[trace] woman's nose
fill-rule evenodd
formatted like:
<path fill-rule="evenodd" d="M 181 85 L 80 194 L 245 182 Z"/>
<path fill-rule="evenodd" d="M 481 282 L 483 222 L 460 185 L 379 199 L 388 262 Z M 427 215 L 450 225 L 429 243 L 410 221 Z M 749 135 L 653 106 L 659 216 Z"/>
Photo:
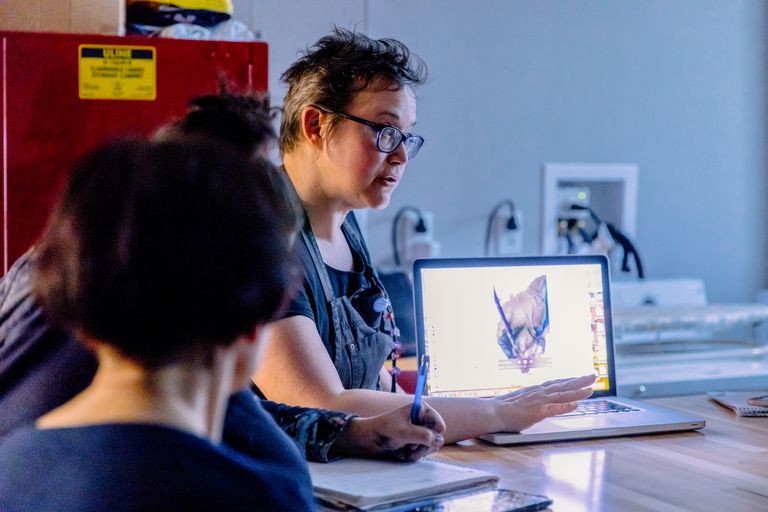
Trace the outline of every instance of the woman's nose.
<path fill-rule="evenodd" d="M 404 142 L 401 142 L 395 150 L 388 154 L 388 162 L 392 165 L 405 165 L 409 160 Z"/>

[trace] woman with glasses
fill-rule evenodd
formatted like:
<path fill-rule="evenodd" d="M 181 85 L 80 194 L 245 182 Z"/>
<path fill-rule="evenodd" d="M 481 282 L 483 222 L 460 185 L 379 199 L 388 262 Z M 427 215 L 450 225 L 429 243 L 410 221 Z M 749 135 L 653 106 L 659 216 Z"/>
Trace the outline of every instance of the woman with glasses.
<path fill-rule="evenodd" d="M 396 374 L 385 371 L 383 362 L 398 355 L 397 331 L 390 301 L 372 265 L 368 252 L 351 210 L 363 208 L 382 209 L 388 205 L 410 159 L 416 157 L 425 140 L 412 132 L 416 121 L 416 99 L 412 88 L 426 81 L 426 66 L 399 41 L 388 39 L 375 40 L 337 27 L 331 35 L 322 38 L 281 76 L 288 86 L 279 142 L 285 169 L 301 200 L 306 218 L 299 240 L 299 250 L 305 274 L 303 286 L 271 333 L 273 340 L 254 379 L 261 392 L 271 400 L 369 415 L 387 411 L 412 401 L 396 384 Z M 451 442 L 494 431 L 521 430 L 546 417 L 575 409 L 576 401 L 589 396 L 593 375 L 527 388 L 493 400 L 428 397 L 426 401 L 442 415 L 446 423 L 445 440 Z"/>

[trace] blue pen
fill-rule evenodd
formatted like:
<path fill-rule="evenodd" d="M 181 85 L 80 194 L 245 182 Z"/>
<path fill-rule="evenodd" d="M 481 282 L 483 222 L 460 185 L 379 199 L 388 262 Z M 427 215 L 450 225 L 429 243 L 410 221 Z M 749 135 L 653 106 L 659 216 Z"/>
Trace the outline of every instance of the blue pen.
<path fill-rule="evenodd" d="M 411 423 L 416 425 L 420 424 L 419 419 L 422 397 L 425 386 L 425 383 L 429 365 L 429 355 L 423 355 L 419 367 L 414 399 L 410 413 L 410 417 Z"/>

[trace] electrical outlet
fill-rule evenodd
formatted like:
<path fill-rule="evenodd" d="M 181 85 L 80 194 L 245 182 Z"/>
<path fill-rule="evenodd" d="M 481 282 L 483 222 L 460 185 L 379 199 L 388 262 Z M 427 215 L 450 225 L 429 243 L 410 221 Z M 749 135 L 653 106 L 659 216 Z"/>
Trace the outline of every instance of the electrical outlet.
<path fill-rule="evenodd" d="M 427 230 L 422 233 L 416 231 L 415 227 L 418 221 L 415 217 L 411 219 L 413 223 L 409 228 L 410 236 L 407 240 L 405 250 L 406 257 L 411 262 L 416 259 L 434 257 L 439 250 L 439 245 L 434 240 L 434 213 L 427 211 L 421 211 L 421 217 Z"/>
<path fill-rule="evenodd" d="M 398 223 L 398 240 L 402 247 L 413 241 L 429 242 L 433 240 L 434 226 L 434 216 L 432 212 L 422 211 L 421 215 L 426 231 L 422 233 L 416 231 L 419 221 L 419 215 L 411 210 L 403 212 L 403 217 Z"/>
<path fill-rule="evenodd" d="M 421 214 L 426 230 L 423 234 L 415 231 L 416 230 L 412 231 L 412 235 L 411 240 L 414 242 L 431 242 L 434 237 L 434 216 L 433 212 L 427 211 L 422 211 Z"/>
<path fill-rule="evenodd" d="M 497 235 L 498 247 L 497 245 L 498 256 L 504 256 L 517 255 L 523 253 L 523 237 L 524 229 L 523 216 L 521 211 L 515 209 L 514 216 L 517 229 L 512 230 L 506 229 L 505 222 L 499 229 Z"/>
<path fill-rule="evenodd" d="M 426 229 L 424 232 L 418 232 L 416 229 L 419 224 L 419 216 L 414 210 L 408 210 L 403 213 L 403 217 L 397 224 L 397 242 L 398 254 L 401 269 L 409 274 L 414 259 L 423 258 L 435 257 L 439 254 L 440 248 L 440 244 L 434 241 L 434 216 L 432 212 L 425 211 L 421 211 L 421 219 Z"/>
<path fill-rule="evenodd" d="M 407 253 L 407 257 L 411 262 L 416 259 L 425 258 L 432 258 L 439 257 L 441 246 L 439 242 L 433 241 L 414 241 L 409 244 Z"/>

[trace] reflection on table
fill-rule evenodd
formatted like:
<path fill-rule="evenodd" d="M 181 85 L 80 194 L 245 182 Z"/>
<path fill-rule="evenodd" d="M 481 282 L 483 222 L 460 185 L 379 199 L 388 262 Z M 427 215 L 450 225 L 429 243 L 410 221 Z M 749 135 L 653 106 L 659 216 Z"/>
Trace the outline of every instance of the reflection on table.
<path fill-rule="evenodd" d="M 500 486 L 525 492 L 547 495 L 554 500 L 553 511 L 577 512 L 582 511 L 724 511 L 730 512 L 768 510 L 768 418 L 738 418 L 731 412 L 713 403 L 705 395 L 648 400 L 654 403 L 705 417 L 708 426 L 702 431 L 508 447 L 498 447 L 474 439 L 444 448 L 437 454 L 436 458 L 493 472 L 501 476 Z"/>

